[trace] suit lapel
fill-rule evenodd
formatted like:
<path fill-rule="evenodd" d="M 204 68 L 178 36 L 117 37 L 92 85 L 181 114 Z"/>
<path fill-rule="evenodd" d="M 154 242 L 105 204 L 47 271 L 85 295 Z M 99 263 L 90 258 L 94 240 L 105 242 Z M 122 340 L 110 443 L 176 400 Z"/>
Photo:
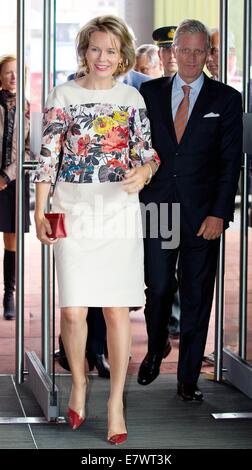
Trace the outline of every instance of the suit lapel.
<path fill-rule="evenodd" d="M 204 82 L 201 89 L 192 111 L 185 130 L 179 145 L 186 139 L 187 139 L 199 124 L 203 116 L 208 105 L 213 100 L 211 84 L 211 80 L 204 73 Z M 162 84 L 160 88 L 160 105 L 161 117 L 166 124 L 170 135 L 174 141 L 175 144 L 178 145 L 175 131 L 173 118 L 172 113 L 172 86 L 174 77 L 166 79 Z"/>
<path fill-rule="evenodd" d="M 176 143 L 176 136 L 173 122 L 172 111 L 172 85 L 174 77 L 170 78 L 167 78 L 162 84 L 160 91 L 160 103 L 161 117 L 166 124 L 170 135 L 173 139 Z"/>
<path fill-rule="evenodd" d="M 193 108 L 184 133 L 180 142 L 180 144 L 191 135 L 191 134 L 200 124 L 202 117 L 205 113 L 205 111 L 210 103 L 213 101 L 213 98 L 211 90 L 211 80 L 204 73 L 204 82 L 201 89 Z"/>

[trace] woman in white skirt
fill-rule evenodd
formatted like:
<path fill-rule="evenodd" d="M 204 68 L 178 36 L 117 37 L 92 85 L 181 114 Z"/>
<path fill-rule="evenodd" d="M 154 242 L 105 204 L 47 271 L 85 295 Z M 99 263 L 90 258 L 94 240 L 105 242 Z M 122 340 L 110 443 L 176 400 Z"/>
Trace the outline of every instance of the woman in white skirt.
<path fill-rule="evenodd" d="M 140 209 L 138 193 L 157 171 L 160 161 L 155 151 L 151 146 L 150 128 L 143 99 L 137 90 L 115 79 L 133 67 L 135 59 L 134 45 L 126 24 L 119 18 L 112 16 L 102 16 L 93 19 L 82 28 L 77 37 L 77 50 L 84 76 L 58 86 L 49 95 L 44 113 L 42 146 L 40 160 L 35 174 L 36 190 L 36 203 L 35 218 L 38 239 L 43 243 L 54 245 L 61 312 L 61 334 L 72 375 L 72 387 L 69 403 L 68 414 L 71 427 L 75 429 L 85 421 L 85 399 L 87 382 L 84 370 L 84 356 L 87 333 L 86 315 L 88 307 L 102 306 L 106 323 L 111 377 L 110 397 L 108 403 L 108 441 L 114 445 L 126 441 L 127 433 L 123 411 L 123 392 L 129 359 L 130 336 L 129 305 L 141 306 L 144 302 L 143 248 Z M 67 237 L 53 241 L 45 234 L 51 232 L 50 225 L 44 215 L 45 204 L 52 184 L 57 180 L 52 205 L 53 212 L 65 212 Z M 59 156 L 63 159 L 59 168 Z"/>

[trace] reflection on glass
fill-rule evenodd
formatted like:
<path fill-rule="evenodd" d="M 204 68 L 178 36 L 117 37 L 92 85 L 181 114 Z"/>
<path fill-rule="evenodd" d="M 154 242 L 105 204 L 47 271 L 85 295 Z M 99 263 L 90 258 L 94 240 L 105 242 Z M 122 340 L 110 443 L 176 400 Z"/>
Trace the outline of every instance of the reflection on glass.
<path fill-rule="evenodd" d="M 230 228 L 226 232 L 225 276 L 225 296 L 224 305 L 225 313 L 224 336 L 224 346 L 238 353 L 239 327 L 239 297 L 240 279 L 240 241 L 241 219 L 241 183 L 240 181 L 236 197 L 234 222 L 230 224 Z M 242 88 L 243 45 L 243 0 L 229 1 L 228 16 L 228 75 L 228 84 L 241 92 Z"/>
<path fill-rule="evenodd" d="M 233 87 L 242 93 L 242 81 L 243 59 L 243 0 L 229 0 L 228 19 L 228 84 Z"/>
<path fill-rule="evenodd" d="M 252 364 L 252 317 L 251 313 L 252 309 L 252 150 L 248 157 L 248 191 L 249 195 L 248 212 L 248 286 L 247 309 L 248 314 L 247 317 L 247 359 L 250 364 Z M 252 52 L 251 52 L 250 65 L 250 75 L 249 98 L 249 112 L 252 113 Z M 251 51 L 252 51 L 252 43 L 251 45 Z M 252 30 L 251 32 L 251 38 L 252 36 Z"/>

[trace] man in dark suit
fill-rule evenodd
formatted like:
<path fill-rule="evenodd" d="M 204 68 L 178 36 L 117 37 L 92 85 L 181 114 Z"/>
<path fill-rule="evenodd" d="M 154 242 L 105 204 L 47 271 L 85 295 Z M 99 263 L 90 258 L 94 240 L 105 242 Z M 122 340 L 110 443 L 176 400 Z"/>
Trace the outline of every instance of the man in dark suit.
<path fill-rule="evenodd" d="M 197 385 L 203 357 L 213 296 L 220 236 L 233 218 L 234 202 L 240 170 L 242 150 L 242 106 L 240 93 L 231 87 L 210 79 L 202 72 L 209 50 L 209 34 L 206 28 L 201 22 L 194 20 L 185 20 L 177 28 L 174 39 L 174 52 L 177 60 L 178 72 L 173 78 L 160 78 L 143 84 L 140 90 L 145 100 L 151 124 L 153 145 L 161 159 L 161 166 L 152 182 L 140 194 L 143 204 L 155 203 L 161 208 L 160 203 L 167 203 L 167 210 L 170 216 L 172 203 L 178 203 L 180 208 L 179 240 L 176 247 L 172 249 L 160 235 L 154 239 L 151 235 L 151 224 L 146 226 L 145 248 L 146 302 L 145 313 L 148 336 L 148 352 L 139 369 L 138 382 L 143 385 L 150 383 L 158 376 L 167 334 L 165 313 L 170 311 L 172 295 L 172 284 L 177 259 L 179 255 L 179 287 L 181 299 L 181 327 L 178 372 L 178 393 L 183 400 L 199 402 L 203 400 L 203 395 Z M 161 219 L 160 228 L 165 224 Z"/>

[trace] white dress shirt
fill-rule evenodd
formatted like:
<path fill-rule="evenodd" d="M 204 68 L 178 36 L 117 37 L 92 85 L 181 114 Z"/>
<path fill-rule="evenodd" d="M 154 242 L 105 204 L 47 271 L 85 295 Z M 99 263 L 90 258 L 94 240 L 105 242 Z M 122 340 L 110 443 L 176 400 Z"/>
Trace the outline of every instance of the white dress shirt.
<path fill-rule="evenodd" d="M 202 72 L 200 76 L 196 80 L 189 84 L 183 81 L 177 72 L 174 78 L 172 86 L 172 111 L 173 119 L 174 121 L 178 107 L 180 103 L 184 97 L 184 93 L 182 87 L 184 85 L 189 85 L 191 88 L 189 96 L 189 107 L 188 120 L 191 113 L 204 81 L 204 76 Z"/>

